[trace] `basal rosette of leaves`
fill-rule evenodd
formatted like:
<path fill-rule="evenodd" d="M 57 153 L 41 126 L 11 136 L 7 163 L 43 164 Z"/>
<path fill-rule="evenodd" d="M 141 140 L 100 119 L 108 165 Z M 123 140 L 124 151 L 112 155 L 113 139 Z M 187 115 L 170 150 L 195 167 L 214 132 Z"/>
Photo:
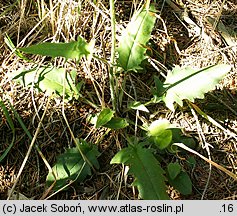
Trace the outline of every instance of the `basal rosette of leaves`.
<path fill-rule="evenodd" d="M 167 185 L 171 185 L 185 195 L 192 193 L 192 183 L 188 175 L 184 169 L 178 162 L 172 163 L 167 163 L 167 167 L 162 165 L 157 156 L 161 152 L 177 153 L 177 147 L 172 148 L 172 144 L 176 142 L 181 142 L 195 149 L 196 142 L 193 138 L 183 136 L 180 128 L 174 128 L 167 119 L 160 119 L 152 122 L 146 129 L 144 137 L 139 137 L 137 142 L 129 142 L 128 146 L 120 150 L 111 160 L 111 164 L 123 164 L 129 167 L 128 174 L 134 177 L 132 185 L 137 187 L 139 192 L 139 198 L 144 199 L 169 199 L 167 192 Z M 221 64 L 199 69 L 175 66 L 173 70 L 169 71 L 164 83 L 155 75 L 155 87 L 153 91 L 153 101 L 158 102 L 163 101 L 170 110 L 175 111 L 174 102 L 183 107 L 183 100 L 187 100 L 194 101 L 195 98 L 204 98 L 204 94 L 214 89 L 216 85 L 230 70 L 232 66 Z M 135 13 L 120 37 L 117 51 L 118 55 L 117 63 L 116 67 L 120 67 L 126 72 L 136 72 L 141 68 L 141 64 L 146 58 L 147 44 L 150 39 L 152 30 L 156 21 L 156 12 L 154 6 L 147 7 L 145 6 Z M 55 184 L 53 189 L 57 190 L 66 186 L 70 181 L 81 182 L 88 176 L 92 174 L 92 166 L 98 170 L 99 164 L 97 160 L 99 154 L 97 146 L 93 145 L 82 140 L 77 140 L 78 144 L 77 147 L 69 148 L 62 154 L 57 157 L 57 161 L 47 176 L 47 185 Z M 28 70 L 21 70 L 11 74 L 11 77 L 21 82 L 24 86 L 28 86 L 32 85 L 39 90 L 44 92 L 48 95 L 55 94 L 68 98 L 69 100 L 80 96 L 78 84 L 76 83 L 76 70 L 68 71 L 64 68 L 57 68 L 50 66 L 35 68 Z M 78 37 L 77 41 L 73 41 L 66 43 L 43 43 L 23 48 L 17 49 L 18 53 L 22 52 L 26 53 L 53 57 L 63 57 L 67 60 L 71 59 L 77 62 L 84 56 L 88 59 L 92 57 L 95 41 L 87 43 L 83 37 Z M 113 130 L 120 129 L 127 136 L 126 129 L 131 121 L 126 118 L 121 118 L 116 111 L 106 107 L 102 107 L 100 112 L 96 115 L 94 123 L 95 128 L 105 127 Z M 147 108 L 142 102 L 136 101 L 129 105 L 129 109 L 150 113 Z M 79 151 L 83 152 L 91 164 L 89 165 L 84 159 Z M 4 110 L 4 104 L 0 103 L 1 106 Z M 10 118 L 7 122 L 11 124 Z M 15 129 L 11 127 L 12 131 Z"/>

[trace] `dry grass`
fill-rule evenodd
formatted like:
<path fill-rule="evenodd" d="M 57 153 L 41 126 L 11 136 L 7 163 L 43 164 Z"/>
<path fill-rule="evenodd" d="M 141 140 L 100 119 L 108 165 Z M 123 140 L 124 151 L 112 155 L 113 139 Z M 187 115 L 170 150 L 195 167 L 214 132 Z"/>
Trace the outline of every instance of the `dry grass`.
<path fill-rule="evenodd" d="M 47 99 L 43 93 L 38 93 L 20 86 L 8 79 L 7 74 L 22 67 L 30 67 L 34 64 L 21 59 L 12 53 L 4 42 L 4 37 L 7 33 L 17 47 L 26 46 L 44 41 L 67 42 L 76 39 L 79 34 L 88 41 L 96 39 L 95 54 L 105 60 L 110 60 L 111 38 L 111 33 L 108 1 L 98 0 L 96 5 L 90 0 L 73 1 L 75 0 L 43 1 L 22 0 L 14 4 L 15 1 L 0 1 L 0 83 L 0 98 L 5 102 L 10 101 L 21 117 L 32 136 L 35 134 L 39 119 L 45 109 Z M 183 0 L 193 21 L 206 33 L 207 37 L 189 37 L 187 28 L 174 14 L 171 7 L 159 0 L 156 5 L 163 21 L 159 20 L 156 25 L 152 34 L 151 45 L 153 49 L 151 57 L 152 64 L 145 65 L 145 73 L 132 75 L 125 83 L 124 91 L 131 97 L 141 101 L 147 101 L 151 98 L 150 88 L 153 84 L 153 75 L 158 73 L 157 68 L 165 74 L 174 64 L 200 67 L 220 63 L 228 63 L 232 65 L 232 71 L 223 81 L 216 90 L 208 94 L 204 100 L 197 100 L 196 104 L 208 115 L 227 129 L 233 132 L 237 132 L 236 108 L 237 104 L 236 89 L 236 53 L 226 44 L 218 31 L 214 30 L 207 22 L 205 18 L 209 16 L 219 17 L 226 26 L 236 30 L 237 13 L 236 1 L 225 1 L 222 6 L 223 0 L 211 1 L 199 0 L 187 1 Z M 58 193 L 51 199 L 138 199 L 138 193 L 131 185 L 132 177 L 124 178 L 125 167 L 110 165 L 110 160 L 119 149 L 126 146 L 126 141 L 120 132 L 111 132 L 103 137 L 105 131 L 101 129 L 95 129 L 87 123 L 86 119 L 89 114 L 100 111 L 80 101 L 74 101 L 66 104 L 65 114 L 75 137 L 82 138 L 97 145 L 101 153 L 99 160 L 101 169 L 79 185 L 72 185 L 69 190 Z M 154 119 L 165 117 L 178 126 L 183 127 L 186 133 L 195 137 L 200 145 L 198 151 L 207 157 L 208 151 L 201 144 L 209 143 L 213 148 L 209 148 L 211 159 L 237 174 L 237 147 L 236 140 L 227 133 L 201 117 L 191 112 L 187 105 L 173 113 L 167 110 L 163 105 L 149 107 Z M 182 196 L 173 189 L 169 187 L 169 194 L 172 199 L 236 199 L 237 183 L 224 173 L 214 168 L 210 169 L 209 164 L 196 157 L 197 163 L 193 170 L 188 169 L 193 183 L 193 194 L 189 196 Z M 84 59 L 78 64 L 72 61 L 65 63 L 63 59 L 58 58 L 54 60 L 35 56 L 30 56 L 34 63 L 45 64 L 50 61 L 55 65 L 70 68 L 76 68 L 78 75 L 78 79 L 82 79 L 86 82 L 82 93 L 98 107 L 102 105 L 111 106 L 107 65 L 98 60 L 92 60 L 89 69 L 87 63 Z M 56 99 L 51 101 L 36 141 L 48 163 L 53 166 L 57 156 L 67 148 L 74 146 L 73 141 L 62 116 L 62 100 Z M 0 198 L 6 199 L 7 189 L 11 188 L 30 144 L 29 139 L 15 118 L 16 140 L 13 147 L 5 160 L 1 162 L 0 171 Z M 28 198 L 41 199 L 46 193 L 45 181 L 48 169 L 35 148 L 31 153 L 25 168 L 15 190 Z M 143 1 L 117 1 L 116 6 L 117 30 L 118 36 L 133 12 Z M 11 141 L 11 131 L 6 123 L 5 117 L 1 111 L 0 136 L 0 153 L 4 152 Z M 178 156 L 185 160 L 192 154 L 186 153 Z M 129 118 L 135 118 L 135 113 L 131 113 Z M 170 160 L 176 160 L 176 156 L 170 156 Z M 122 75 L 118 80 L 124 82 Z M 150 117 L 143 115 L 146 119 Z"/>

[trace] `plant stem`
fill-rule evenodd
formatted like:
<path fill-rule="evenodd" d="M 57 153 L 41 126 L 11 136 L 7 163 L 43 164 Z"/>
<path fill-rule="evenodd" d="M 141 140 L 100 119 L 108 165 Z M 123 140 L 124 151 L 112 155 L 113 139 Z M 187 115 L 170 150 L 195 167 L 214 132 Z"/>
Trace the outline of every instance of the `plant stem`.
<path fill-rule="evenodd" d="M 114 112 L 115 110 L 116 112 L 116 106 L 115 89 L 115 82 L 114 75 L 116 71 L 115 70 L 114 63 L 115 65 L 115 57 L 116 39 L 116 30 L 115 26 L 116 22 L 115 17 L 115 9 L 114 0 L 110 0 L 110 8 L 111 26 L 111 36 L 112 34 L 111 43 L 112 43 L 111 50 L 111 56 L 109 72 L 109 80 L 110 86 L 111 98 Z"/>

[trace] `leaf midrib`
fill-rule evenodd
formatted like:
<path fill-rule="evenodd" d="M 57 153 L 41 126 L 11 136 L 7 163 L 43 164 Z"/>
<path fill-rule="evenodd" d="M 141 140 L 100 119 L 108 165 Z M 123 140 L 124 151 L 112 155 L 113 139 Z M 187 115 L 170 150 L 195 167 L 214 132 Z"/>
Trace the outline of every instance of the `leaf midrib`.
<path fill-rule="evenodd" d="M 150 175 L 147 171 L 144 165 L 143 166 L 143 162 L 141 158 L 140 159 L 138 152 L 137 154 L 137 149 L 135 149 L 135 154 L 136 152 L 137 157 L 140 162 L 139 164 L 142 164 L 142 167 L 145 172 L 146 174 L 147 172 L 147 176 L 150 177 Z M 154 186 L 152 180 L 151 182 L 151 178 L 148 178 L 149 183 L 150 181 L 150 185 L 151 185 L 153 190 L 154 190 L 157 197 L 160 198 L 159 194 L 157 194 L 156 188 Z"/>
<path fill-rule="evenodd" d="M 129 49 L 129 57 L 126 63 L 126 67 L 127 69 L 129 64 L 128 63 L 130 62 L 132 50 L 135 49 L 133 48 L 137 46 L 135 45 L 134 45 L 137 40 L 137 35 L 139 35 L 138 33 L 140 33 L 140 29 L 142 28 L 144 21 L 148 13 L 147 14 L 147 9 L 146 12 L 143 17 L 141 24 L 141 26 L 140 24 L 137 32 L 137 33 L 136 33 L 133 41 L 131 47 L 131 49 Z M 140 14 L 139 13 L 136 19 L 138 18 Z M 140 12 L 143 13 L 143 12 L 144 11 Z"/>

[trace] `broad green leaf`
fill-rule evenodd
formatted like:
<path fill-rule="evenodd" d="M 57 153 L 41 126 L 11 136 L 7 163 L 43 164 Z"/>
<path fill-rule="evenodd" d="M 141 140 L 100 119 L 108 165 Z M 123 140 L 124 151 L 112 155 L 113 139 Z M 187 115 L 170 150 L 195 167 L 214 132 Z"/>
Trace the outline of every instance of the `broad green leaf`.
<path fill-rule="evenodd" d="M 154 13 L 154 7 L 152 6 L 151 5 L 150 10 L 148 10 L 144 8 L 141 10 L 135 13 L 127 27 L 123 32 L 121 37 L 119 41 L 118 53 L 119 55 L 118 62 L 121 67 L 126 71 L 132 70 L 135 71 L 140 68 L 139 64 L 140 65 L 142 61 L 146 58 L 145 53 L 147 49 L 146 44 L 150 38 L 152 30 L 156 20 L 156 17 Z"/>
<path fill-rule="evenodd" d="M 169 71 L 166 79 L 162 87 L 159 87 L 160 90 L 165 89 L 163 92 L 157 92 L 157 96 L 161 96 L 166 105 L 170 110 L 174 111 L 174 102 L 178 103 L 180 106 L 184 106 L 182 100 L 185 99 L 189 100 L 193 102 L 195 98 L 204 99 L 204 94 L 211 90 L 213 90 L 220 80 L 231 70 L 231 66 L 222 64 L 213 66 L 197 70 L 189 67 L 181 68 L 177 66 L 171 71 Z"/>
<path fill-rule="evenodd" d="M 166 192 L 166 188 L 165 181 L 164 172 L 159 163 L 152 153 L 151 149 L 146 149 L 139 145 L 130 146 L 121 150 L 115 155 L 111 161 L 111 163 L 122 163 L 127 166 L 129 166 L 129 174 L 134 175 L 135 179 L 133 183 L 134 186 L 137 186 L 139 192 L 139 196 L 143 199 L 148 200 L 160 200 L 169 199 L 169 198 Z"/>
<path fill-rule="evenodd" d="M 58 156 L 56 164 L 54 165 L 52 169 L 56 176 L 56 185 L 55 183 L 53 190 L 57 190 L 65 186 L 71 181 L 76 181 L 81 182 L 89 175 L 91 175 L 91 169 L 89 165 L 85 162 L 84 161 L 80 153 L 79 152 L 77 147 L 73 148 L 70 148 L 66 150 L 63 154 Z M 82 151 L 86 156 L 91 163 L 91 164 L 97 168 L 99 168 L 99 164 L 97 160 L 99 153 L 96 146 L 95 145 L 91 146 L 84 142 L 80 142 L 80 147 Z M 49 172 L 47 176 L 46 182 L 48 186 L 52 184 L 55 180 L 54 176 L 52 172 Z"/>
<path fill-rule="evenodd" d="M 180 175 L 181 170 L 181 167 L 179 163 L 169 163 L 167 167 L 169 177 L 172 179 L 175 179 L 176 178 L 179 173 Z"/>
<path fill-rule="evenodd" d="M 133 102 L 129 105 L 129 108 L 136 110 L 144 111 L 145 112 L 149 113 L 149 111 L 146 107 L 145 105 L 140 102 L 135 101 Z"/>
<path fill-rule="evenodd" d="M 157 136 L 162 133 L 162 132 L 170 127 L 170 122 L 168 120 L 164 119 L 159 119 L 161 120 L 156 120 L 152 122 L 148 128 L 148 134 L 151 136 Z"/>
<path fill-rule="evenodd" d="M 25 86 L 29 86 L 33 83 L 35 88 L 46 93 L 48 95 L 55 93 L 62 97 L 63 94 L 63 89 L 65 84 L 65 98 L 71 100 L 69 99 L 76 98 L 76 100 L 79 96 L 79 94 L 78 90 L 75 85 L 75 75 L 73 78 L 69 75 L 71 74 L 66 73 L 64 68 L 44 67 L 42 67 L 38 69 L 35 68 L 31 70 L 20 70 L 15 72 L 9 75 L 14 79 L 15 79 Z M 73 76 L 76 73 L 72 73 Z M 65 77 L 65 73 L 66 75 L 66 80 Z"/>
<path fill-rule="evenodd" d="M 96 128 L 98 128 L 104 125 L 110 121 L 114 115 L 115 112 L 108 108 L 104 108 L 100 113 L 97 118 L 96 124 Z"/>
<path fill-rule="evenodd" d="M 26 53 L 35 54 L 46 56 L 57 57 L 64 57 L 67 59 L 74 59 L 77 61 L 79 61 L 83 55 L 87 56 L 90 54 L 92 46 L 86 42 L 83 38 L 79 36 L 77 41 L 75 41 L 67 43 L 54 43 L 46 42 L 24 48 L 17 49 Z"/>
<path fill-rule="evenodd" d="M 117 117 L 113 117 L 110 121 L 103 125 L 105 127 L 113 129 L 121 129 L 127 127 L 129 125 L 126 119 Z"/>
<path fill-rule="evenodd" d="M 129 147 L 121 149 L 116 155 L 115 153 L 115 155 L 112 159 L 110 163 L 112 164 L 116 164 L 120 163 L 125 164 L 131 159 L 131 155 L 133 154 L 133 150 L 132 147 Z"/>
<path fill-rule="evenodd" d="M 161 150 L 162 150 L 168 147 L 172 140 L 172 131 L 170 130 L 165 130 L 162 132 L 157 136 L 153 137 L 154 142 L 157 147 Z"/>
<path fill-rule="evenodd" d="M 181 194 L 186 195 L 191 194 L 192 192 L 192 183 L 190 178 L 186 172 L 182 171 L 181 172 L 177 177 L 173 179 L 169 178 L 169 183 L 181 193 Z"/>

